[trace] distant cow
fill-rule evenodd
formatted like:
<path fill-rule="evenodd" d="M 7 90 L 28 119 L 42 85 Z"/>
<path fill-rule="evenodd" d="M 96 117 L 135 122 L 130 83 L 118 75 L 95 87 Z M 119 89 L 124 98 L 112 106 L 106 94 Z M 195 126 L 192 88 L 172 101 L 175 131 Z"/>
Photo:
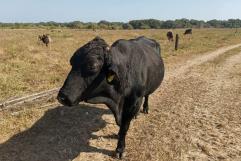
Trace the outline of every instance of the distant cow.
<path fill-rule="evenodd" d="M 42 41 L 47 47 L 48 45 L 49 44 L 50 44 L 52 40 L 51 39 L 49 35 L 47 34 L 42 34 L 44 35 L 39 35 L 39 37 L 38 37 L 40 41 Z"/>
<path fill-rule="evenodd" d="M 187 29 L 186 31 L 185 29 L 184 35 L 192 34 L 192 29 Z"/>
<path fill-rule="evenodd" d="M 173 41 L 174 40 L 173 37 L 173 33 L 170 31 L 167 32 L 167 37 L 169 41 Z"/>
<path fill-rule="evenodd" d="M 135 39 L 127 40 L 122 39 L 117 41 L 110 47 L 107 44 L 102 38 L 96 36 L 96 38 L 84 45 L 75 52 L 70 60 L 70 63 L 72 67 L 63 85 L 58 94 L 58 99 L 61 104 L 69 106 L 73 106 L 83 101 L 94 104 L 102 103 L 107 105 L 114 115 L 116 123 L 120 126 L 118 137 L 118 142 L 116 150 L 116 157 L 121 158 L 125 148 L 125 138 L 131 121 L 138 112 L 142 104 L 143 98 L 145 98 L 143 106 L 143 112 L 147 114 L 148 112 L 148 98 L 160 85 L 164 76 L 164 65 L 161 56 L 161 49 L 159 44 L 154 40 L 144 37 L 140 37 Z"/>

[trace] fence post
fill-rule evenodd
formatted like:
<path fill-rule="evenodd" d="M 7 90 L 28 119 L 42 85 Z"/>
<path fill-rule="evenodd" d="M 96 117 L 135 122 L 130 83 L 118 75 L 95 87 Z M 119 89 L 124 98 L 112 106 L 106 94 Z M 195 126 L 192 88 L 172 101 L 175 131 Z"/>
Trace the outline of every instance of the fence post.
<path fill-rule="evenodd" d="M 175 50 L 178 50 L 179 40 L 179 36 L 180 35 L 176 34 L 175 45 Z"/>

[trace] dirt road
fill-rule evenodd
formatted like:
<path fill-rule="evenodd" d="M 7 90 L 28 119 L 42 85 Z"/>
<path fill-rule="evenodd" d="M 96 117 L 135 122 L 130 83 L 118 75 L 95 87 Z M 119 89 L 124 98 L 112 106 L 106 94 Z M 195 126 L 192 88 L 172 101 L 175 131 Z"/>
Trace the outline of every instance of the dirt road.
<path fill-rule="evenodd" d="M 175 57 L 166 63 L 167 70 L 165 79 L 162 85 L 150 98 L 150 114 L 146 115 L 140 113 L 139 118 L 133 121 L 127 136 L 126 160 L 145 161 L 194 161 L 220 160 L 241 161 L 241 48 L 241 44 L 219 49 L 213 52 L 190 57 Z M 81 105 L 73 108 L 59 107 L 48 109 L 41 109 L 43 114 L 38 116 L 40 109 L 31 111 L 31 116 L 24 121 L 32 120 L 31 128 L 26 128 L 17 134 L 3 140 L 0 144 L 0 161 L 67 161 L 72 160 L 76 161 L 111 160 L 115 160 L 111 156 L 116 146 L 116 140 L 113 136 L 117 133 L 118 129 L 110 112 L 103 106 Z M 18 124 L 16 119 L 13 123 Z"/>

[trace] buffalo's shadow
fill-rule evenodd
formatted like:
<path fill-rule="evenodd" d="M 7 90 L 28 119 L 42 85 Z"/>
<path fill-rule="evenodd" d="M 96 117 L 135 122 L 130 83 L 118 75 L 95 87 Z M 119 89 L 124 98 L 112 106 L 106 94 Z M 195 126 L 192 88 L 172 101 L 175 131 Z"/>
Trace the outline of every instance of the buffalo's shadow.
<path fill-rule="evenodd" d="M 80 105 L 78 106 L 69 108 L 61 106 L 47 111 L 42 118 L 41 118 L 29 129 L 25 131 L 15 135 L 8 140 L 4 143 L 0 144 L 0 160 L 3 161 L 67 161 L 71 160 L 75 158 L 82 152 L 96 152 L 103 153 L 110 156 L 112 152 L 107 150 L 102 149 L 98 149 L 89 145 L 89 139 L 97 137 L 92 135 L 92 133 L 98 131 L 106 126 L 106 122 L 101 118 L 103 114 L 110 114 L 109 110 L 97 108 L 92 106 L 84 105 Z"/>

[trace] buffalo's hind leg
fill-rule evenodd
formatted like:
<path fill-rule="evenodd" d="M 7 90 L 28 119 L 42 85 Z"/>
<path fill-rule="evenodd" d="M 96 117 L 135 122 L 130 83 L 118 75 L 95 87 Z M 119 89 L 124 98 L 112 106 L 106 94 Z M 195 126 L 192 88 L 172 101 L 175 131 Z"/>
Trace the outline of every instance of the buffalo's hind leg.
<path fill-rule="evenodd" d="M 149 95 L 148 95 L 146 96 L 145 97 L 145 98 L 143 106 L 143 112 L 144 114 L 148 114 L 149 110 L 148 99 L 149 99 Z"/>
<path fill-rule="evenodd" d="M 136 107 L 138 110 L 135 115 L 134 118 L 137 119 L 140 112 L 140 108 L 143 100 L 143 98 L 141 98 L 137 101 L 136 106 Z"/>

